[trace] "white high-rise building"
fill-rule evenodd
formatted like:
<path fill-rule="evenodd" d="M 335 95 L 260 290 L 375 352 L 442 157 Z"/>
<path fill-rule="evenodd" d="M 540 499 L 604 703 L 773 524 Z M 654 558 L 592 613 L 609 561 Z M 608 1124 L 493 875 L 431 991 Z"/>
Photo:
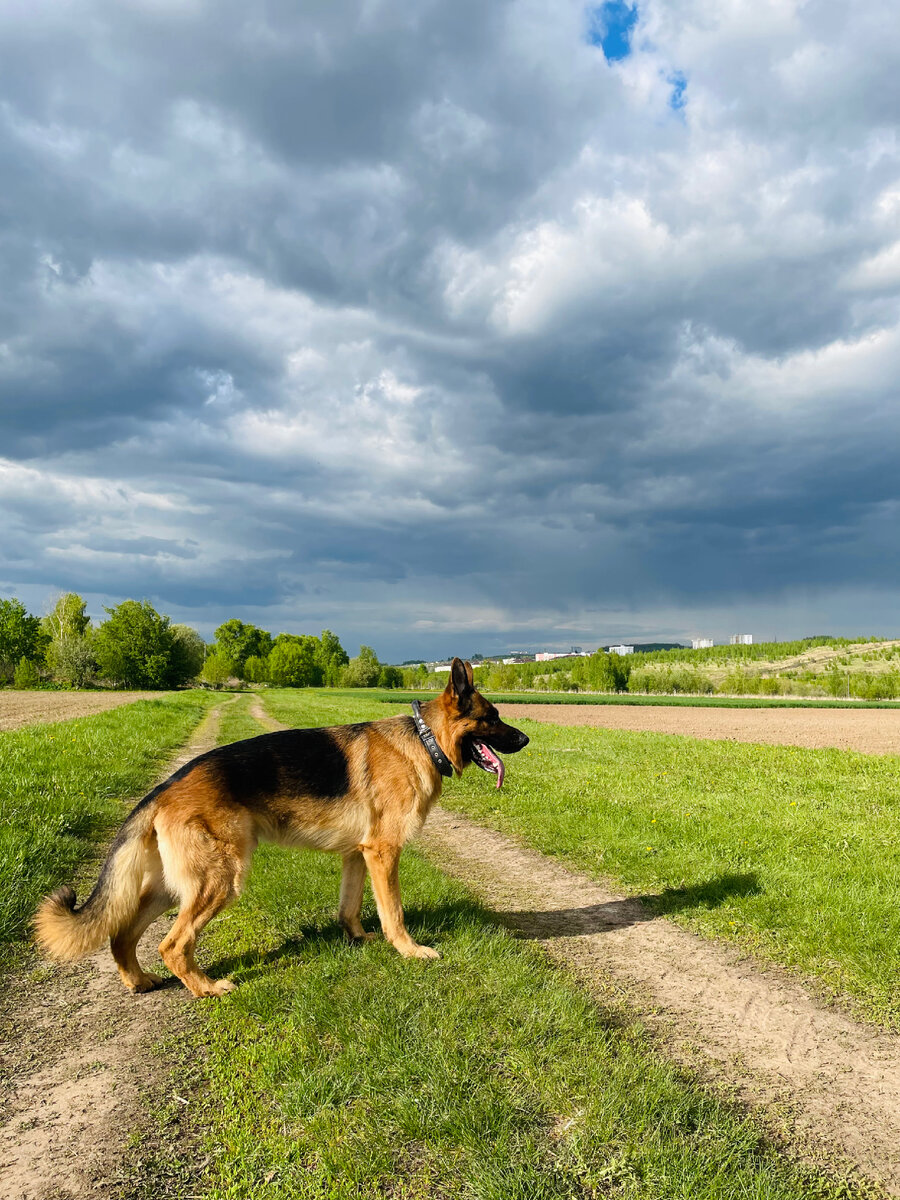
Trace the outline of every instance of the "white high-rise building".
<path fill-rule="evenodd" d="M 713 638 L 694 638 L 692 641 L 692 649 L 698 650 L 696 649 L 712 648 L 714 644 Z"/>
<path fill-rule="evenodd" d="M 731 635 L 730 644 L 735 645 L 753 645 L 753 634 L 734 634 L 736 635 Z"/>

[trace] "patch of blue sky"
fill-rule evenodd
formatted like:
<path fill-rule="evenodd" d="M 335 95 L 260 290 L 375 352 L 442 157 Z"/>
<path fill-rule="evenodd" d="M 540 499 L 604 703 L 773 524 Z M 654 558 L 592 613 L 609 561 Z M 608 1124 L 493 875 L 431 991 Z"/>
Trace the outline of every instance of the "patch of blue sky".
<path fill-rule="evenodd" d="M 676 71 L 667 77 L 667 82 L 672 86 L 672 90 L 669 100 L 669 106 L 673 111 L 678 112 L 684 109 L 686 102 L 687 79 L 682 73 Z"/>
<path fill-rule="evenodd" d="M 618 61 L 628 56 L 631 52 L 630 37 L 638 15 L 637 5 L 623 0 L 607 0 L 601 6 L 588 9 L 588 40 L 594 45 L 600 46 L 608 62 Z"/>

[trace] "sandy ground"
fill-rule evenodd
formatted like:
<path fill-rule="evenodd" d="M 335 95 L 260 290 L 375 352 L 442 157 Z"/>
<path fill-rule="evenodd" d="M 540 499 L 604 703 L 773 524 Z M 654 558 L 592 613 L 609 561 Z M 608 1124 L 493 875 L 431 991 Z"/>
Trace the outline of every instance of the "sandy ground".
<path fill-rule="evenodd" d="M 759 743 L 800 745 L 805 747 L 849 749 L 876 754 L 900 754 L 900 710 L 874 709 L 736 709 L 693 707 L 541 704 L 502 704 L 497 706 L 506 720 L 513 722 L 524 718 L 566 725 L 588 725 L 601 728 L 677 734 L 704 739 L 717 739 Z"/>
<path fill-rule="evenodd" d="M 0 690 L 0 731 L 18 728 L 28 724 L 60 721 L 101 712 L 143 699 L 158 698 L 162 692 L 57 692 Z"/>
<path fill-rule="evenodd" d="M 636 1013 L 666 1054 L 755 1108 L 764 1128 L 816 1162 L 853 1175 L 858 1171 L 900 1196 L 900 1038 L 858 1024 L 839 1011 L 816 1002 L 793 978 L 739 958 L 738 953 L 697 937 L 654 915 L 637 902 L 457 814 L 437 808 L 428 818 L 421 840 L 426 853 L 439 865 L 474 888 L 503 922 L 522 936 L 539 942 L 605 1004 L 616 994 L 632 1014 Z"/>
<path fill-rule="evenodd" d="M 108 947 L 73 966 L 44 966 L 9 982 L 0 1011 L 0 1197 L 7 1200 L 81 1200 L 88 1195 L 112 1199 L 121 1193 L 121 1149 L 139 1118 L 139 1093 L 156 1067 L 147 1050 L 163 1030 L 170 1032 L 186 1021 L 193 1000 L 177 982 L 137 997 L 123 988 Z M 188 744 L 166 770 L 163 778 L 192 758 L 215 745 L 220 706 L 207 715 Z M 169 928 L 170 918 L 162 918 L 144 936 L 142 960 L 150 971 L 158 968 L 155 947 Z"/>

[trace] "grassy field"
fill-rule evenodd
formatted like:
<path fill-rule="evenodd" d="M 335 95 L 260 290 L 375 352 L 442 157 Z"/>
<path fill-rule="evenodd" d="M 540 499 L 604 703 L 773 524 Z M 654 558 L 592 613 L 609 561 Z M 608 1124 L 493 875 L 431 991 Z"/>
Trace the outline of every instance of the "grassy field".
<path fill-rule="evenodd" d="M 357 948 L 345 943 L 334 919 L 340 864 L 333 856 L 262 846 L 242 900 L 210 926 L 200 949 L 213 974 L 228 972 L 241 987 L 224 1001 L 203 1004 L 194 1027 L 165 1052 L 182 1063 L 157 1101 L 158 1137 L 143 1137 L 130 1195 L 146 1197 L 201 1195 L 223 1200 L 370 1197 L 430 1200 L 451 1196 L 485 1200 L 531 1200 L 596 1197 L 767 1200 L 856 1195 L 798 1166 L 766 1145 L 751 1122 L 657 1058 L 641 1033 L 620 1011 L 599 1009 L 541 955 L 499 928 L 467 892 L 408 849 L 401 878 L 413 936 L 441 943 L 442 962 L 403 961 L 383 940 Z M 309 724 L 361 718 L 384 706 L 318 693 L 272 695 L 271 711 Z M 221 732 L 223 742 L 259 732 L 242 702 L 227 711 Z M 370 901 L 362 915 L 369 928 L 377 927 Z"/>
<path fill-rule="evenodd" d="M 840 751 L 697 740 L 683 737 L 519 722 L 533 740 L 527 750 L 508 760 L 507 782 L 499 793 L 488 776 L 473 770 L 446 785 L 441 803 L 512 834 L 597 876 L 609 877 L 653 908 L 705 934 L 731 942 L 811 976 L 833 995 L 850 997 L 868 1017 L 900 1029 L 900 914 L 896 881 L 900 874 L 900 772 L 897 758 Z M 274 692 L 264 696 L 271 713 L 290 725 L 364 719 L 386 711 L 376 698 L 351 702 L 333 694 Z"/>
<path fill-rule="evenodd" d="M 42 894 L 64 883 L 71 883 L 78 864 L 128 811 L 122 800 L 137 800 L 214 701 L 211 693 L 193 691 L 142 701 L 103 714 L 0 733 L 0 965 L 8 965 L 16 955 L 15 945 L 24 935 L 31 914 Z"/>

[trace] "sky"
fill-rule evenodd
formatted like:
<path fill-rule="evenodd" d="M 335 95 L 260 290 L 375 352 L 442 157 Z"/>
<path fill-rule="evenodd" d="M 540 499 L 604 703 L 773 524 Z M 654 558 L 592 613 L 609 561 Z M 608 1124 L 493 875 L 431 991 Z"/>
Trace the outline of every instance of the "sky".
<path fill-rule="evenodd" d="M 61 590 L 81 592 L 95 617 L 125 598 L 144 599 L 207 636 L 230 616 L 291 633 L 333 629 L 351 653 L 364 641 L 387 660 L 752 632 L 759 640 L 829 633 L 899 635 L 900 404 L 900 28 L 889 0 L 620 0 L 594 8 L 564 0 L 268 0 L 12 0 L 0 7 L 0 590 L 42 613 Z"/>

